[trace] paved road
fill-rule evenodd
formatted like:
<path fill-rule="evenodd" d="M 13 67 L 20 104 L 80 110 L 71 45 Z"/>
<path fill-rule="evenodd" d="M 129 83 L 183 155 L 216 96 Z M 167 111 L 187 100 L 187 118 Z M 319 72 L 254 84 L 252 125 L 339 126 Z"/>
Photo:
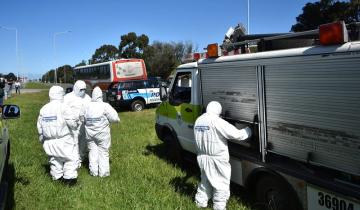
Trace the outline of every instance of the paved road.
<path fill-rule="evenodd" d="M 48 91 L 45 89 L 21 89 L 20 92 L 22 94 L 31 93 L 35 93 L 43 91 Z M 13 88 L 11 95 L 12 96 L 16 95 L 15 91 Z"/>

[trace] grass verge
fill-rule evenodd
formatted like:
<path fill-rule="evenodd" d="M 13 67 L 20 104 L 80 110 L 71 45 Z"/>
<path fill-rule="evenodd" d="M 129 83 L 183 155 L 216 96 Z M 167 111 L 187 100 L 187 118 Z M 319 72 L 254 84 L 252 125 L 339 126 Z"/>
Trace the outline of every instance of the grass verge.
<path fill-rule="evenodd" d="M 24 88 L 27 89 L 48 89 L 50 88 L 52 84 L 43 83 L 37 82 L 29 82 L 25 84 Z"/>

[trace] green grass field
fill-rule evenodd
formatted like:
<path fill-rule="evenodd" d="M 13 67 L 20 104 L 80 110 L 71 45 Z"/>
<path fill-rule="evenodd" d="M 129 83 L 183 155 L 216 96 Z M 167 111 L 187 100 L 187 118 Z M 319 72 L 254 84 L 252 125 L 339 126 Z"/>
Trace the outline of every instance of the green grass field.
<path fill-rule="evenodd" d="M 24 87 L 26 89 L 49 89 L 51 85 L 51 84 L 42 83 L 38 82 L 29 82 L 25 84 Z"/>
<path fill-rule="evenodd" d="M 36 122 L 40 108 L 48 101 L 47 90 L 40 93 L 32 94 L 24 94 L 16 96 L 4 102 L 20 105 L 22 115 L 20 119 L 12 120 L 8 122 L 10 130 L 11 142 L 10 171 L 9 169 L 10 180 L 9 187 L 8 207 L 15 209 L 149 209 L 196 209 L 193 201 L 196 190 L 196 185 L 199 181 L 199 174 L 196 168 L 189 163 L 183 167 L 189 169 L 181 169 L 177 165 L 166 159 L 164 144 L 156 136 L 154 129 L 155 109 L 147 109 L 139 113 L 129 112 L 120 112 L 121 123 L 112 125 L 112 143 L 110 156 L 111 164 L 111 176 L 106 178 L 92 177 L 84 166 L 79 171 L 78 184 L 74 187 L 67 187 L 50 179 L 47 158 L 37 137 Z M 228 205 L 228 209 L 249 209 L 243 205 L 240 197 L 237 192 L 232 191 L 232 195 Z"/>

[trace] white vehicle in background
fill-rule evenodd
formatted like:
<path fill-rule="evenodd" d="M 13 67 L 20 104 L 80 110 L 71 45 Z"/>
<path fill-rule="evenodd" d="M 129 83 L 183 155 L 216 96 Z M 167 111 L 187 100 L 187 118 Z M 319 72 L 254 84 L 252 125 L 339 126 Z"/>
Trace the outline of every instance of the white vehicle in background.
<path fill-rule="evenodd" d="M 318 30 L 274 36 L 267 36 L 251 39 L 251 35 L 231 45 L 239 47 L 238 53 L 224 52 L 228 56 L 220 56 L 218 45 L 208 45 L 207 58 L 178 66 L 168 92 L 164 86 L 159 89 L 162 102 L 157 109 L 155 126 L 158 137 L 168 145 L 171 154 L 179 158 L 196 154 L 195 140 L 193 130 L 194 122 L 210 101 L 219 101 L 223 107 L 222 117 L 240 128 L 247 126 L 251 127 L 254 134 L 251 139 L 240 143 L 229 142 L 230 162 L 232 166 L 232 181 L 246 188 L 253 196 L 258 204 L 262 204 L 261 209 L 300 209 L 317 210 L 327 209 L 350 210 L 360 210 L 360 56 L 359 23 L 351 25 L 350 42 L 345 24 L 340 22 L 320 26 Z M 259 52 L 250 54 L 246 47 L 256 44 Z"/>

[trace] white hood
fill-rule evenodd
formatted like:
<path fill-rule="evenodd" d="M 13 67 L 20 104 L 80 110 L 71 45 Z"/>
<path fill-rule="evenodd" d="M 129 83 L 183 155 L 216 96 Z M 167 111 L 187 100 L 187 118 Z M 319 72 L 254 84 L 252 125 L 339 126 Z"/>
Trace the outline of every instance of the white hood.
<path fill-rule="evenodd" d="M 64 89 L 62 87 L 58 86 L 52 86 L 49 91 L 49 95 L 50 101 L 57 100 L 59 100 L 63 101 L 64 97 Z"/>
<path fill-rule="evenodd" d="M 74 94 L 79 97 L 84 97 L 85 94 L 81 94 L 80 91 L 82 89 L 86 89 L 86 84 L 85 82 L 81 80 L 77 80 L 74 85 L 73 90 Z"/>
<path fill-rule="evenodd" d="M 222 111 L 222 107 L 220 103 L 216 101 L 211 101 L 207 106 L 206 113 L 215 114 L 213 115 L 219 116 L 220 116 L 220 115 Z"/>
<path fill-rule="evenodd" d="M 92 101 L 103 101 L 102 90 L 97 86 L 93 89 L 92 96 Z"/>

